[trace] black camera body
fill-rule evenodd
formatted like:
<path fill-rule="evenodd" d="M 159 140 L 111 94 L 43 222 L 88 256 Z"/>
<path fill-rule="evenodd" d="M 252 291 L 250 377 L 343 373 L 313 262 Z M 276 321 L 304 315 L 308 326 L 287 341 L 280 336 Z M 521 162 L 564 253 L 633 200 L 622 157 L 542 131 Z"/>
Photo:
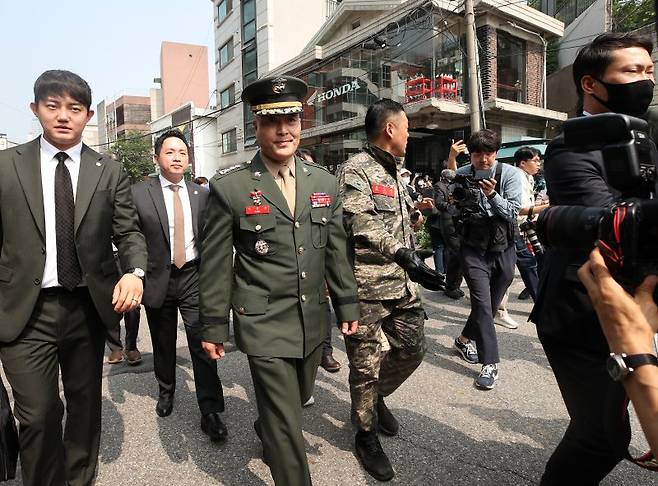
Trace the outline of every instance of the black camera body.
<path fill-rule="evenodd" d="M 656 179 L 658 164 L 658 155 L 655 145 L 648 136 L 648 125 L 646 121 L 626 115 L 607 113 L 568 120 L 564 125 L 564 141 L 574 152 L 600 150 L 603 155 L 605 178 L 608 185 L 621 193 L 621 201 L 609 208 L 574 206 L 553 206 L 541 212 L 537 222 L 537 233 L 541 242 L 548 247 L 590 251 L 595 245 L 599 247 L 614 278 L 631 290 L 648 275 L 658 273 L 658 207 Z"/>
<path fill-rule="evenodd" d="M 458 210 L 462 219 L 471 214 L 480 213 L 479 201 L 480 197 L 480 191 L 479 180 L 470 175 L 458 174 L 451 180 L 450 190 L 453 200 L 454 205 Z"/>

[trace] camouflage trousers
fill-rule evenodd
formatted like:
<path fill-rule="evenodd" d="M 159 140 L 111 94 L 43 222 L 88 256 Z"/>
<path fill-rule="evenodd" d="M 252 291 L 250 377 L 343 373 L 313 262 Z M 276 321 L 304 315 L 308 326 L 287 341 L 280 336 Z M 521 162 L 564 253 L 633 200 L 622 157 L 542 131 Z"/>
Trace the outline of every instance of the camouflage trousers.
<path fill-rule="evenodd" d="M 387 396 L 394 392 L 413 372 L 421 363 L 425 353 L 424 326 L 424 312 L 418 295 L 410 295 L 398 300 L 372 301 L 360 301 L 361 313 L 358 330 L 355 334 L 345 337 L 346 349 L 350 364 L 349 382 L 352 406 L 352 421 L 359 429 L 369 431 L 375 429 L 377 423 L 376 406 L 378 395 Z M 390 346 L 390 351 L 382 352 L 381 330 Z"/>

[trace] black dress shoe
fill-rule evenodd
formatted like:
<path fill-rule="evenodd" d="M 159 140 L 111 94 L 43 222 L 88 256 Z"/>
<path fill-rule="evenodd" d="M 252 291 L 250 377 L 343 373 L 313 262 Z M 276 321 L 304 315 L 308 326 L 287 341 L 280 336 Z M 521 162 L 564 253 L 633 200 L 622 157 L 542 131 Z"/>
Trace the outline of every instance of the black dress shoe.
<path fill-rule="evenodd" d="M 359 430 L 356 435 L 355 440 L 355 446 L 356 454 L 365 469 L 371 476 L 380 481 L 390 481 L 394 476 L 394 471 L 390 462 L 382 447 L 375 431 L 367 431 Z"/>
<path fill-rule="evenodd" d="M 529 292 L 527 288 L 524 288 L 520 293 L 518 297 L 518 300 L 527 300 L 531 297 Z"/>
<path fill-rule="evenodd" d="M 155 409 L 158 416 L 162 417 L 166 417 L 170 415 L 173 409 L 173 395 L 160 395 Z"/>
<path fill-rule="evenodd" d="M 209 436 L 211 440 L 217 442 L 226 440 L 228 433 L 227 429 L 220 417 L 219 413 L 213 412 L 202 416 L 201 421 L 201 428 L 204 433 Z"/>
<path fill-rule="evenodd" d="M 332 352 L 327 354 L 323 355 L 321 361 L 320 366 L 328 372 L 332 373 L 337 372 L 341 369 L 341 365 L 338 361 L 333 358 Z"/>
<path fill-rule="evenodd" d="M 380 395 L 377 402 L 378 428 L 383 434 L 390 436 L 394 436 L 398 434 L 399 430 L 399 424 L 397 420 L 390 411 L 384 402 L 384 398 Z"/>
<path fill-rule="evenodd" d="M 446 289 L 444 292 L 446 296 L 447 296 L 452 299 L 457 300 L 458 300 L 464 297 L 464 292 L 460 289 Z"/>

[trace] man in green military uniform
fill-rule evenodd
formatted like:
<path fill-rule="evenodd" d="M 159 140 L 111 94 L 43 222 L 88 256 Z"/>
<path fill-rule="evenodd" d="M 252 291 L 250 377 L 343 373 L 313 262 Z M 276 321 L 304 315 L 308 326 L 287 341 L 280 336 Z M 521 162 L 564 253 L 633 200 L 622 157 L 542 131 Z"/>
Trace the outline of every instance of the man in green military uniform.
<path fill-rule="evenodd" d="M 433 252 L 413 251 L 413 235 L 409 212 L 415 207 L 401 178 L 396 157 L 404 157 L 408 135 L 408 121 L 402 105 L 389 99 L 382 99 L 370 106 L 366 114 L 365 125 L 368 143 L 363 152 L 354 155 L 340 168 L 338 176 L 343 203 L 344 216 L 361 306 L 358 332 L 345 338 L 350 367 L 349 379 L 352 404 L 352 419 L 358 430 L 355 441 L 356 453 L 367 472 L 377 479 L 384 481 L 393 479 L 394 471 L 377 437 L 377 430 L 388 435 L 397 435 L 399 423 L 385 405 L 384 398 L 394 392 L 420 364 L 425 353 L 424 332 L 424 314 L 416 282 L 431 290 L 441 290 L 444 285 L 442 277 L 422 262 Z M 382 359 L 380 333 L 383 329 L 391 348 Z"/>
<path fill-rule="evenodd" d="M 336 178 L 323 168 L 294 156 L 300 142 L 302 101 L 307 91 L 307 85 L 296 77 L 263 78 L 245 88 L 241 99 L 251 105 L 259 150 L 251 162 L 222 171 L 211 180 L 200 272 L 200 307 L 204 347 L 212 359 L 220 359 L 224 354 L 223 344 L 229 338 L 229 309 L 233 310 L 236 344 L 247 355 L 254 384 L 259 417 L 254 425 L 263 445 L 264 457 L 278 486 L 311 485 L 302 436 L 301 405 L 309 399 L 321 357 L 323 340 L 326 334 L 327 304 L 325 281 L 343 333 L 348 335 L 357 331 L 359 308 L 356 284 L 346 253 L 346 239 L 342 219 L 342 210 Z"/>

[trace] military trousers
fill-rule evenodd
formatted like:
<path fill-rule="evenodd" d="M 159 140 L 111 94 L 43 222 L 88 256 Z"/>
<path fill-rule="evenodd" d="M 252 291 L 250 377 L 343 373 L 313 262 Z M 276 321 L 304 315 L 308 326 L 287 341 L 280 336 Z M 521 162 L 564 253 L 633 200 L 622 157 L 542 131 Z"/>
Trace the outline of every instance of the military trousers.
<path fill-rule="evenodd" d="M 345 337 L 346 349 L 350 365 L 349 381 L 352 407 L 352 421 L 358 429 L 368 431 L 374 430 L 377 424 L 376 407 L 378 395 L 387 396 L 394 392 L 413 372 L 421 363 L 425 353 L 424 326 L 424 312 L 418 295 L 414 292 L 401 299 L 376 301 L 360 300 L 361 313 L 358 329 L 355 334 Z M 390 351 L 382 353 L 380 333 L 382 329 L 390 345 Z"/>
<path fill-rule="evenodd" d="M 263 453 L 264 459 L 270 468 L 275 484 L 281 486 L 305 486 L 312 485 L 305 450 L 305 444 L 302 432 L 302 405 L 311 397 L 322 353 L 322 345 L 320 345 L 304 359 L 255 356 L 248 355 L 248 360 L 255 390 L 258 413 L 257 427 L 262 435 Z"/>

